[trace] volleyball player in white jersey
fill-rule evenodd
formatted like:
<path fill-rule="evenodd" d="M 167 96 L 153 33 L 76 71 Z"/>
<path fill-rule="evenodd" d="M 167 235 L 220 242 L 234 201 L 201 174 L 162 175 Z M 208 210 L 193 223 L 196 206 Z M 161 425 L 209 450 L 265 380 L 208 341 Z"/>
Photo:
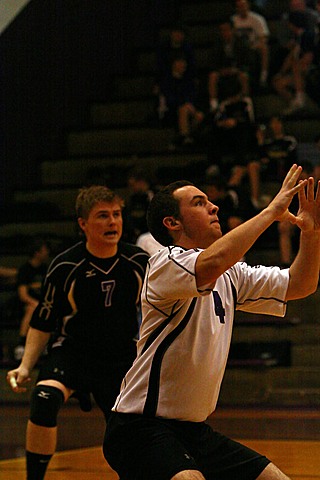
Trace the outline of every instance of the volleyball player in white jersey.
<path fill-rule="evenodd" d="M 150 259 L 142 293 L 142 324 L 136 360 L 125 377 L 106 429 L 104 453 L 107 460 L 123 480 L 236 480 L 282 480 L 289 479 L 269 459 L 212 430 L 205 420 L 215 409 L 226 364 L 231 339 L 234 310 L 285 316 L 286 301 L 307 296 L 317 289 L 320 259 L 320 186 L 314 199 L 314 179 L 310 178 L 297 184 L 302 169 L 294 164 L 285 179 L 280 191 L 267 207 L 257 215 L 222 237 L 218 216 L 218 208 L 210 202 L 205 194 L 189 182 L 182 181 L 171 184 L 155 195 L 149 208 L 148 223 L 151 233 L 165 248 Z M 274 221 L 289 219 L 301 228 L 300 249 L 290 269 L 263 266 L 251 267 L 244 263 L 238 263 L 255 241 Z M 289 213 L 288 207 L 296 192 L 299 196 L 300 208 L 296 217 Z"/>

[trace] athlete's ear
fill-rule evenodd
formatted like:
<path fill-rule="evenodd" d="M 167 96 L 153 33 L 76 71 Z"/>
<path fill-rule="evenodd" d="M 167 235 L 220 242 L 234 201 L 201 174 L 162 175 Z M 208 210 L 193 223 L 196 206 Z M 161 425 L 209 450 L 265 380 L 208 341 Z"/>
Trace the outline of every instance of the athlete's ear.
<path fill-rule="evenodd" d="M 81 217 L 79 217 L 78 220 L 78 224 L 81 229 L 81 230 L 85 232 L 85 227 L 86 223 L 85 219 L 84 219 Z"/>
<path fill-rule="evenodd" d="M 175 218 L 171 216 L 169 217 L 165 217 L 163 220 L 163 222 L 164 226 L 170 230 L 179 230 L 180 228 L 180 224 L 179 220 L 175 219 Z"/>

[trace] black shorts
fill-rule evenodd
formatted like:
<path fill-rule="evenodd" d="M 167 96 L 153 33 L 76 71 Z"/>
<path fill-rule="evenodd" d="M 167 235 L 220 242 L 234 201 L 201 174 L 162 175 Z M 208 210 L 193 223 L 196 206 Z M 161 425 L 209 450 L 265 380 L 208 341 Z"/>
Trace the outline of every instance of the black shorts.
<path fill-rule="evenodd" d="M 199 470 L 207 480 L 255 480 L 270 462 L 267 458 L 241 444 L 230 439 L 212 430 L 210 426 L 203 422 L 197 423 L 155 418 L 147 418 L 140 415 L 125 414 L 112 412 L 108 423 L 104 443 L 104 454 L 106 459 L 122 480 L 169 480 L 176 474 L 184 470 Z"/>
<path fill-rule="evenodd" d="M 119 393 L 122 380 L 125 375 L 131 366 L 135 356 L 135 347 L 134 342 L 132 353 L 127 358 L 121 359 L 112 359 L 99 356 L 94 352 L 85 351 L 78 347 L 76 343 L 66 338 L 62 343 L 57 343 L 55 347 L 50 349 L 47 357 L 43 360 L 37 381 L 46 380 L 55 380 L 70 388 L 79 392 L 88 393 L 92 393 L 97 404 L 104 413 L 106 417 L 109 416 L 111 410 Z"/>

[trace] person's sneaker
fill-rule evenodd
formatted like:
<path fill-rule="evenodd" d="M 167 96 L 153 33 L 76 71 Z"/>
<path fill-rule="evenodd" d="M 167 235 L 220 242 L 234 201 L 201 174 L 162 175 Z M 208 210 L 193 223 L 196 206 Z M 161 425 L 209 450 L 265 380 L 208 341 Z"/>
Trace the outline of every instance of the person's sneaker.
<path fill-rule="evenodd" d="M 19 345 L 14 348 L 14 350 L 13 355 L 15 360 L 18 361 L 20 361 L 22 358 L 24 353 L 25 347 L 23 345 Z"/>

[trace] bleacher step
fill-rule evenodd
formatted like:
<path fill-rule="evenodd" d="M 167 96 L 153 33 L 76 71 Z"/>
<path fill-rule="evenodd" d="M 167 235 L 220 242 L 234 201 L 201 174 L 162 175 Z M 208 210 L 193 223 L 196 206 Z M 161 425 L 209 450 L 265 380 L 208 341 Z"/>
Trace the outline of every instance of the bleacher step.
<path fill-rule="evenodd" d="M 129 129 L 108 129 L 90 130 L 79 132 L 73 132 L 68 135 L 67 144 L 67 149 L 69 156 L 102 155 L 141 154 L 168 152 L 169 143 L 173 137 L 174 132 L 170 129 L 140 128 L 133 128 Z"/>

